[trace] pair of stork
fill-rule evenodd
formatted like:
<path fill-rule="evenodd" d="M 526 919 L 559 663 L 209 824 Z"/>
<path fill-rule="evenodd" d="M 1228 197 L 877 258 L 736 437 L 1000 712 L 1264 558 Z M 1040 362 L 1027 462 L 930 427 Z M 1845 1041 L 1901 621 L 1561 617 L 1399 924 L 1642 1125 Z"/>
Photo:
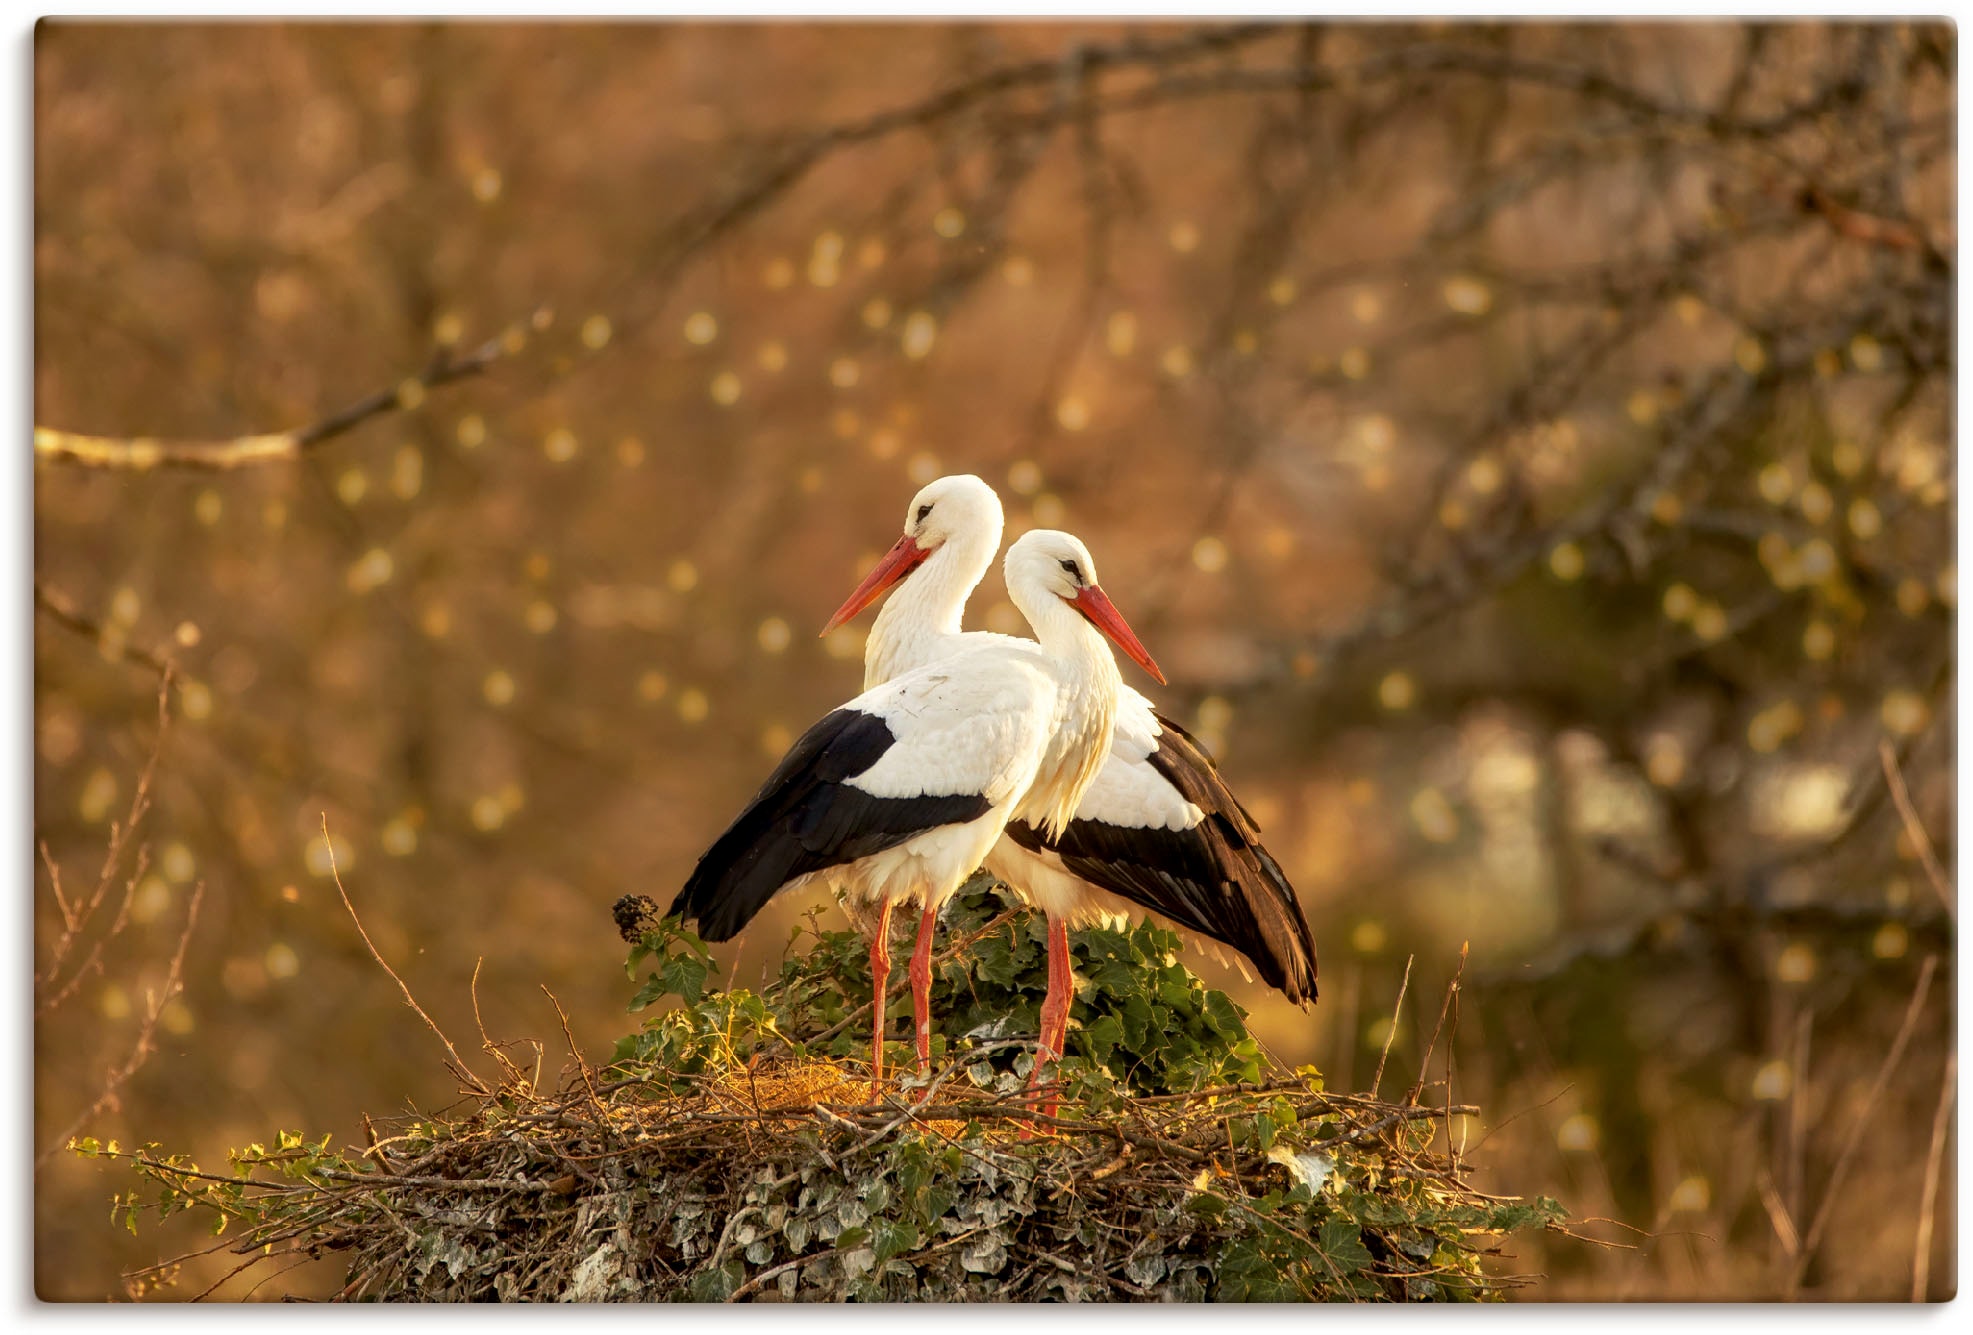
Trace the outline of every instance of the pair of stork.
<path fill-rule="evenodd" d="M 1103 635 L 1163 685 L 1164 676 L 1102 589 L 1087 547 L 1067 532 L 1032 530 L 1010 546 L 1004 565 L 1008 593 L 1037 639 L 960 630 L 964 607 L 1000 548 L 1004 513 L 995 491 L 976 476 L 955 474 L 930 483 L 912 499 L 902 535 L 823 628 L 828 634 L 896 585 L 866 644 L 865 692 L 824 717 L 797 741 L 744 810 L 704 854 L 670 908 L 712 942 L 732 938 L 775 894 L 820 882 L 838 889 L 853 917 L 869 923 L 874 988 L 872 1101 L 881 1089 L 890 918 L 897 903 L 917 901 L 923 910 L 910 968 L 919 1070 L 930 1064 L 930 955 L 939 909 L 982 864 L 1047 916 L 1049 972 L 1033 1079 L 1064 1052 L 1072 988 L 1068 927 L 1145 911 L 1247 957 L 1263 979 L 1298 1004 L 1317 995 L 1313 937 L 1285 874 L 1260 843 L 1258 828 L 1193 738 L 1123 682 Z"/>

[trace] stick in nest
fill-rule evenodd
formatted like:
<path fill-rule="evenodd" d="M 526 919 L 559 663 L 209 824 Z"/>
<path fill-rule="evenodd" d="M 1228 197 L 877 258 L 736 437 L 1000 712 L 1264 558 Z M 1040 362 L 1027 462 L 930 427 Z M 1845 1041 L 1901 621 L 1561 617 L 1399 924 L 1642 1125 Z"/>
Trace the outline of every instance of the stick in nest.
<path fill-rule="evenodd" d="M 334 857 L 333 844 L 327 824 L 325 811 L 322 815 L 323 838 L 334 882 L 341 898 L 364 944 L 376 961 L 399 987 L 406 1002 L 440 1041 L 448 1053 L 455 1075 L 469 1083 L 473 1092 L 483 1096 L 491 1093 L 482 1080 L 465 1064 L 452 1043 L 417 1001 L 406 984 L 379 952 L 365 930 L 341 881 Z"/>
<path fill-rule="evenodd" d="M 1454 978 L 1448 984 L 1440 1016 L 1421 1059 L 1418 1076 L 1402 1102 L 1415 1105 L 1423 1089 L 1427 1078 L 1429 1063 L 1460 989 L 1464 966 L 1467 960 L 1470 943 L 1463 941 Z M 1448 1056 L 1448 1096 L 1450 1093 L 1450 1050 Z"/>
<path fill-rule="evenodd" d="M 588 1064 L 581 1053 L 574 1037 L 566 1014 L 559 1001 L 546 985 L 542 983 L 541 989 L 555 1009 L 571 1055 L 576 1061 L 581 1080 L 590 1104 L 597 1115 L 606 1141 L 615 1141 L 608 1114 L 601 1102 Z"/>
<path fill-rule="evenodd" d="M 1393 1041 L 1397 1031 L 1397 1024 L 1408 985 L 1409 978 L 1415 956 L 1408 956 L 1404 973 L 1394 1007 L 1392 1020 L 1374 1076 L 1370 1094 L 1374 1098 L 1381 1084 L 1381 1080 Z"/>

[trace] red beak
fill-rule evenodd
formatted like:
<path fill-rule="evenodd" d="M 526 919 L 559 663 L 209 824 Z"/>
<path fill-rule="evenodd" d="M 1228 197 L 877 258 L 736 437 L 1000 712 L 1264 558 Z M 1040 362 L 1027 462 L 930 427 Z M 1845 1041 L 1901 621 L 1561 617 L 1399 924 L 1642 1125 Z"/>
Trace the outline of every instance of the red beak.
<path fill-rule="evenodd" d="M 870 572 L 829 620 L 820 633 L 825 636 L 855 616 L 891 586 L 901 580 L 932 554 L 932 549 L 921 549 L 910 534 L 904 534 Z"/>
<path fill-rule="evenodd" d="M 1089 585 L 1079 590 L 1071 605 L 1146 671 L 1161 685 L 1167 684 L 1164 675 L 1100 587 Z"/>

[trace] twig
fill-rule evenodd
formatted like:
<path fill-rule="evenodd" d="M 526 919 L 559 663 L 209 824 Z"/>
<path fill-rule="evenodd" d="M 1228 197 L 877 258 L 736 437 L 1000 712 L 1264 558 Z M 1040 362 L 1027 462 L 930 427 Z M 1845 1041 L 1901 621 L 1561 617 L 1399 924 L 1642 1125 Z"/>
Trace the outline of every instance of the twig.
<path fill-rule="evenodd" d="M 495 337 L 462 356 L 442 347 L 423 369 L 390 388 L 379 390 L 306 426 L 282 432 L 250 434 L 217 441 L 169 441 L 146 437 L 123 438 L 82 434 L 36 425 L 33 435 L 35 460 L 122 471 L 144 471 L 157 468 L 221 471 L 300 458 L 310 448 L 340 436 L 384 413 L 416 407 L 424 392 L 482 372 L 508 352 L 503 337 Z"/>
<path fill-rule="evenodd" d="M 65 594 L 36 578 L 34 585 L 34 605 L 58 624 L 96 643 L 100 649 L 113 648 L 117 659 L 149 670 L 168 680 L 174 669 L 173 661 L 169 654 L 145 649 L 110 631 L 100 623 L 83 615 Z"/>
<path fill-rule="evenodd" d="M 1872 1112 L 1881 1097 L 1915 1030 L 1937 968 L 1939 956 L 1927 955 L 1898 1031 L 1855 1121 L 1849 1130 L 1833 1168 L 1821 1202 L 1806 1234 L 1789 1280 L 1788 1292 L 1791 1296 L 1798 1291 L 1819 1245 L 1855 1153 L 1861 1143 Z"/>
<path fill-rule="evenodd" d="M 1408 956 L 1404 974 L 1394 1007 L 1390 1030 L 1387 1035 L 1373 1079 L 1370 1095 L 1374 1098 L 1381 1084 L 1381 1079 L 1397 1029 L 1397 1022 L 1408 986 L 1408 982 L 1415 956 Z"/>
<path fill-rule="evenodd" d="M 762 1271 L 746 1281 L 723 1301 L 730 1303 L 736 1303 L 748 1297 L 782 1274 L 807 1264 L 838 1256 L 842 1253 L 842 1248 L 832 1248 L 815 1254 L 799 1256 Z"/>
<path fill-rule="evenodd" d="M 1801 1253 L 1801 1240 L 1789 1207 L 1776 1186 L 1770 1173 L 1764 1166 L 1757 1171 L 1756 1182 L 1757 1192 L 1785 1254 L 1792 1263 Z"/>
<path fill-rule="evenodd" d="M 68 1000 L 91 974 L 101 972 L 101 958 L 106 946 L 120 936 L 125 929 L 136 889 L 148 868 L 148 850 L 139 848 L 131 873 L 124 881 L 124 890 L 108 926 L 92 943 L 87 953 L 66 981 L 59 987 L 47 987 L 36 1008 L 37 1018 L 52 1012 Z M 51 969 L 58 964 L 79 934 L 66 932 L 56 943 Z M 94 915 L 101 891 L 82 911 L 80 922 L 85 928 Z M 118 845 L 118 835 L 112 830 L 112 848 Z M 44 978 L 37 980 L 48 984 L 53 980 Z"/>
<path fill-rule="evenodd" d="M 1814 1011 L 1805 1005 L 1798 1019 L 1790 1065 L 1793 1076 L 1787 1119 L 1787 1143 L 1786 1178 L 1781 1188 L 1792 1219 L 1802 1208 L 1806 1151 L 1805 1117 Z"/>
<path fill-rule="evenodd" d="M 1418 1076 L 1403 1101 L 1407 1104 L 1415 1104 L 1423 1089 L 1427 1076 L 1429 1062 L 1459 992 L 1463 971 L 1469 952 L 1470 942 L 1462 942 L 1459 958 L 1454 977 L 1448 984 L 1440 1015 L 1421 1059 Z"/>
<path fill-rule="evenodd" d="M 1092 1182 L 1101 1181 L 1113 1175 L 1125 1167 L 1133 1151 L 1133 1146 L 1127 1142 L 1122 1145 L 1111 1159 L 1091 1172 L 1089 1180 Z"/>
<path fill-rule="evenodd" d="M 314 1174 L 340 1181 L 356 1182 L 374 1186 L 423 1187 L 447 1190 L 476 1191 L 510 1191 L 530 1193 L 557 1193 L 554 1182 L 523 1179 L 453 1178 L 427 1176 L 389 1175 L 378 1173 L 356 1173 L 323 1167 L 310 1169 Z M 273 1185 L 257 1182 L 256 1186 Z"/>
<path fill-rule="evenodd" d="M 1946 1058 L 1923 1182 L 1914 1251 L 1911 1302 L 1924 1302 L 1928 1292 L 1936 1202 L 1946 1141 L 1951 1127 L 1951 1114 L 1956 1092 L 1956 1052 L 1948 1051 Z"/>
<path fill-rule="evenodd" d="M 1937 856 L 1932 842 L 1913 804 L 1897 761 L 1896 752 L 1889 741 L 1880 739 L 1879 755 L 1888 787 L 1906 833 L 1916 847 L 1928 881 L 1949 916 L 1956 921 L 1955 898 L 1948 878 Z"/>
<path fill-rule="evenodd" d="M 42 855 L 49 869 L 64 920 L 64 931 L 51 946 L 49 962 L 36 974 L 36 987 L 49 988 L 77 939 L 98 910 L 116 876 L 125 847 L 148 812 L 150 787 L 168 733 L 171 669 L 167 663 L 158 691 L 158 732 L 139 777 L 124 821 L 112 824 L 109 843 L 94 891 L 79 907 L 61 897 L 59 875 L 44 846 Z M 144 852 L 140 848 L 138 868 L 127 881 L 124 899 L 107 932 L 97 940 L 90 956 L 73 977 L 54 997 L 37 1004 L 37 1015 L 52 1009 L 69 993 L 99 955 L 105 943 L 121 932 L 136 881 L 142 878 Z"/>
<path fill-rule="evenodd" d="M 402 979 L 383 957 L 369 937 L 340 880 L 325 812 L 321 820 L 325 847 L 335 885 L 358 933 L 372 956 L 399 987 L 406 1002 L 444 1046 L 451 1059 L 457 1075 L 470 1082 L 474 1092 L 483 1095 L 492 1093 L 482 1080 L 465 1064 L 454 1046 L 418 1002 Z"/>
<path fill-rule="evenodd" d="M 482 1037 L 482 1049 L 495 1057 L 505 1073 L 508 1081 L 517 1084 L 525 1083 L 527 1078 L 519 1066 L 506 1055 L 501 1045 L 492 1040 L 485 1027 L 479 1004 L 477 985 L 483 963 L 483 957 L 478 957 L 469 985 L 469 992 L 476 1025 Z"/>
<path fill-rule="evenodd" d="M 1394 1109 L 1375 1121 L 1336 1138 L 1330 1143 L 1337 1144 L 1355 1143 L 1369 1138 L 1393 1126 L 1403 1123 L 1454 1115 L 1478 1115 L 1481 1109 L 1475 1105 L 1449 1105 L 1442 1108 L 1414 1107 Z"/>
<path fill-rule="evenodd" d="M 592 1107 L 596 1112 L 606 1144 L 613 1141 L 614 1137 L 608 1112 L 600 1100 L 589 1068 L 576 1043 L 566 1014 L 558 1000 L 545 984 L 541 984 L 541 989 L 548 998 L 555 1009 L 571 1054 L 578 1064 L 578 1070 Z"/>
<path fill-rule="evenodd" d="M 393 1172 L 393 1168 L 378 1136 L 373 1122 L 367 1112 L 361 1112 L 360 1116 L 367 1143 L 365 1155 L 378 1165 L 379 1169 L 385 1172 Z"/>
<path fill-rule="evenodd" d="M 72 1139 L 92 1118 L 115 1105 L 118 1091 L 145 1063 L 154 1052 L 156 1027 L 165 1009 L 183 991 L 183 965 L 202 901 L 205 883 L 195 883 L 187 908 L 186 920 L 168 968 L 164 983 L 150 1001 L 131 1052 L 122 1066 L 111 1072 L 95 1100 L 76 1117 L 63 1132 L 37 1154 L 36 1163 L 41 1163 L 69 1145 Z"/>

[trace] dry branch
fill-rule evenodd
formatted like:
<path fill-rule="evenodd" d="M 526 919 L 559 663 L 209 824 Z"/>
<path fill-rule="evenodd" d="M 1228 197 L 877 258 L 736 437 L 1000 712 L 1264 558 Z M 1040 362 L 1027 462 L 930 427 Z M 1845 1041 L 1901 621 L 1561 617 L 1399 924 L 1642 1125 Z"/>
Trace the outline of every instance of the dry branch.
<path fill-rule="evenodd" d="M 1951 1130 L 1951 1112 L 1956 1098 L 1956 1052 L 1947 1052 L 1926 1161 L 1914 1246 L 1911 1302 L 1925 1302 L 1929 1289 L 1932 1245 L 1937 1205 L 1937 1197 L 1946 1144 Z"/>
<path fill-rule="evenodd" d="M 36 1163 L 44 1162 L 57 1152 L 72 1145 L 73 1139 L 97 1117 L 118 1107 L 119 1092 L 156 1051 L 156 1029 L 167 1007 L 180 996 L 184 988 L 184 962 L 203 899 L 204 882 L 195 883 L 187 906 L 186 917 L 161 987 L 151 995 L 139 1023 L 137 1035 L 125 1060 L 108 1073 L 96 1098 L 36 1155 Z"/>
<path fill-rule="evenodd" d="M 1871 1115 L 1880 1100 L 1916 1029 L 1940 959 L 1933 954 L 1925 959 L 1899 1028 L 1852 1126 L 1846 1135 L 1831 1171 L 1820 1203 L 1797 1254 L 1787 1287 L 1791 1295 L 1798 1292 L 1831 1218 L 1854 1156 L 1871 1124 Z"/>
<path fill-rule="evenodd" d="M 344 888 L 335 861 L 333 842 L 324 812 L 321 821 L 325 849 L 334 882 L 342 901 L 369 953 L 399 987 L 406 1003 L 443 1045 L 450 1060 L 449 1069 L 475 1093 L 485 1095 L 492 1092 L 462 1059 L 453 1044 L 417 1001 L 401 977 L 382 956 L 370 938 Z"/>
<path fill-rule="evenodd" d="M 166 440 L 149 437 L 115 437 L 83 434 L 37 425 L 32 436 L 36 461 L 122 471 L 165 469 L 221 471 L 298 459 L 311 448 L 344 435 L 376 417 L 415 407 L 428 391 L 483 372 L 507 353 L 508 343 L 496 337 L 463 354 L 442 348 L 425 367 L 392 387 L 372 393 L 312 423 L 286 431 L 250 434 L 222 440 Z"/>
<path fill-rule="evenodd" d="M 1917 850 L 1929 884 L 1939 899 L 1949 918 L 1956 920 L 1956 903 L 1949 879 L 1938 858 L 1931 839 L 1913 804 L 1902 774 L 1895 749 L 1888 740 L 1879 740 L 1879 755 L 1887 785 L 1906 833 Z"/>

